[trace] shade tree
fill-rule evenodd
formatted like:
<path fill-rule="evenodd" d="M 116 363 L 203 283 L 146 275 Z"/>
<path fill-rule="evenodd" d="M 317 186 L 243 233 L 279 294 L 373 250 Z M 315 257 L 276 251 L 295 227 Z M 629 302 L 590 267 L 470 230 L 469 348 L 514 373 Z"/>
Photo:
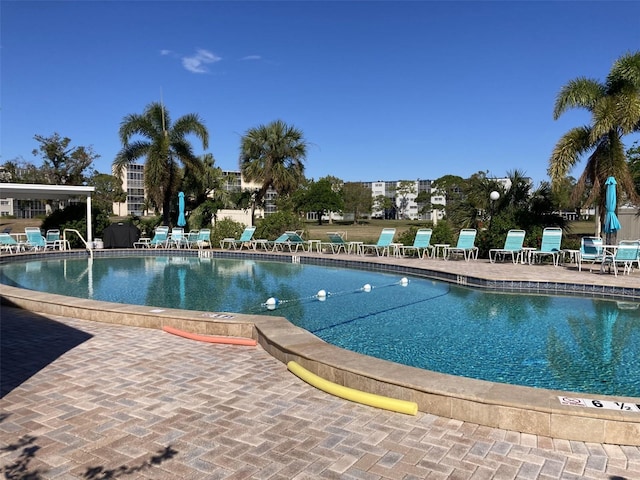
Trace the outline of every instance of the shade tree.
<path fill-rule="evenodd" d="M 338 185 L 339 184 L 334 177 L 325 177 L 315 181 L 311 180 L 306 182 L 293 196 L 293 202 L 295 207 L 298 211 L 311 212 L 315 212 L 318 218 L 318 225 L 322 225 L 322 218 L 326 213 L 342 211 L 344 204 Z"/>

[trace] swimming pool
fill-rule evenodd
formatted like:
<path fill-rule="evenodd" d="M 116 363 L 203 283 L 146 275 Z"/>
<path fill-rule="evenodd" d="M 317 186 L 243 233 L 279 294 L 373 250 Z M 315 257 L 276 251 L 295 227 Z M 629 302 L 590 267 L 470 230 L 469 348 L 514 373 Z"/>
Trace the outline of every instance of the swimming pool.
<path fill-rule="evenodd" d="M 2 267 L 3 283 L 70 296 L 133 304 L 210 311 L 225 311 L 283 316 L 328 342 L 361 353 L 425 369 L 497 382 L 611 395 L 640 396 L 640 310 L 620 309 L 615 302 L 595 299 L 490 293 L 419 278 L 411 278 L 406 287 L 400 282 L 402 276 L 357 270 L 263 261 L 161 256 L 84 259 L 56 259 L 12 263 Z M 271 312 L 265 307 L 266 299 L 279 298 L 278 308 Z M 328 296 L 322 302 L 317 295 L 324 289 Z"/>

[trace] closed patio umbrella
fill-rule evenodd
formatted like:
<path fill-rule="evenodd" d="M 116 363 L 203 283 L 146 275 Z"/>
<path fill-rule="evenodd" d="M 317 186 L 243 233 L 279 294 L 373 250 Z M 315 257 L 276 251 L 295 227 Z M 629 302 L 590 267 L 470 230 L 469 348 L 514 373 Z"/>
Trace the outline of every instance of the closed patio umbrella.
<path fill-rule="evenodd" d="M 616 187 L 617 182 L 614 177 L 608 177 L 605 183 L 606 188 L 605 199 L 605 215 L 603 229 L 606 235 L 606 243 L 610 245 L 616 242 L 616 233 L 621 227 L 621 226 L 615 212 L 617 206 Z"/>
<path fill-rule="evenodd" d="M 179 213 L 177 223 L 178 227 L 182 227 L 186 226 L 185 210 L 185 206 L 184 193 L 180 191 L 178 195 L 179 199 Z"/>

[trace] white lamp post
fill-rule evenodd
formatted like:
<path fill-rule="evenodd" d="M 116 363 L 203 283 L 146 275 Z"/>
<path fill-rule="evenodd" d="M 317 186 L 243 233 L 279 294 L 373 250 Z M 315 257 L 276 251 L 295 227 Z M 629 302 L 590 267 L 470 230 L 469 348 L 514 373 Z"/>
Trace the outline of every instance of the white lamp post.
<path fill-rule="evenodd" d="M 497 191 L 492 191 L 490 194 L 490 203 L 491 207 L 490 218 L 489 229 L 491 232 L 491 227 L 494 211 L 494 207 L 495 201 L 497 201 L 500 197 L 500 193 Z"/>

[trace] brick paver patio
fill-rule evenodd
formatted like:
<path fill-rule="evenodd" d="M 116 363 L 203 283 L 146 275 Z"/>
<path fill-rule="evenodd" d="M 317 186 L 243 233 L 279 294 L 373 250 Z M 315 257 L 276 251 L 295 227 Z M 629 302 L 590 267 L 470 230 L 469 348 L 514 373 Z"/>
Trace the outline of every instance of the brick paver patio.
<path fill-rule="evenodd" d="M 180 338 L 158 330 L 127 327 L 38 314 L 2 306 L 1 329 L 0 471 L 9 479 L 121 478 L 176 479 L 446 479 L 640 479 L 640 448 L 567 441 L 489 428 L 419 412 L 415 417 L 375 409 L 330 396 L 310 386 L 288 372 L 285 365 L 268 355 L 262 348 L 215 345 Z"/>

